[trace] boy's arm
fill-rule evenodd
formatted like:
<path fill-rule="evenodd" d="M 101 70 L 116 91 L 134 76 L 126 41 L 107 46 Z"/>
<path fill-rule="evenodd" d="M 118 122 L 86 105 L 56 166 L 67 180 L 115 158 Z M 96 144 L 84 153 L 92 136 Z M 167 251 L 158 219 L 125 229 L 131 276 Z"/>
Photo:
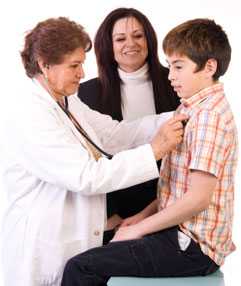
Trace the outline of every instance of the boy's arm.
<path fill-rule="evenodd" d="M 149 216 L 150 216 L 156 213 L 158 209 L 158 201 L 156 198 L 155 200 L 151 202 L 148 206 L 143 209 L 143 210 L 136 214 L 123 220 L 123 221 L 120 226 L 121 227 L 123 227 L 133 225 L 138 223 Z"/>
<path fill-rule="evenodd" d="M 120 228 L 117 232 L 113 240 L 113 241 L 124 240 L 139 238 L 145 235 L 165 229 L 184 222 L 188 220 L 199 213 L 204 210 L 209 206 L 213 192 L 215 188 L 217 182 L 217 178 L 211 174 L 200 171 L 194 170 L 190 172 L 190 183 L 188 191 L 184 195 L 181 199 L 179 199 L 171 205 L 155 214 L 148 217 L 138 223 L 134 225 L 129 226 Z"/>

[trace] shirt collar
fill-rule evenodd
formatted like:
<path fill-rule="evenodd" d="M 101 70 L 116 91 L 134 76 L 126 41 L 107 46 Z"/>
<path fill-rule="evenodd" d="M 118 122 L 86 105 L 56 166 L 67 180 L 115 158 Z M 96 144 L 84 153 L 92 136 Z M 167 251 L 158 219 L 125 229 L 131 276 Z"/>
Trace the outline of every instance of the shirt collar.
<path fill-rule="evenodd" d="M 186 107 L 191 108 L 189 107 L 193 107 L 198 104 L 204 100 L 212 94 L 214 94 L 218 92 L 222 92 L 223 90 L 223 85 L 222 83 L 218 83 L 214 85 L 206 88 L 195 94 L 189 98 L 185 99 L 181 99 L 181 103 Z"/>

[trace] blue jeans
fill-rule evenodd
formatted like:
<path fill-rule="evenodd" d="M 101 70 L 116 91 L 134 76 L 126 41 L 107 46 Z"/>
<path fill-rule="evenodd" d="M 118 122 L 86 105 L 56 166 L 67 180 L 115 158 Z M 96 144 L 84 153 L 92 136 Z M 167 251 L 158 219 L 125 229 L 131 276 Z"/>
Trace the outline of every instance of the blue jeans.
<path fill-rule="evenodd" d="M 180 248 L 177 235 L 178 227 L 174 227 L 146 236 L 140 239 L 116 242 L 112 242 L 101 247 L 91 249 L 70 259 L 66 265 L 63 276 L 62 282 L 62 286 L 95 286 L 105 285 L 111 276 L 126 276 L 149 277 L 178 277 L 187 276 L 206 275 L 215 272 L 219 267 L 209 257 L 202 253 L 199 245 L 192 240 L 187 249 L 183 252 Z"/>

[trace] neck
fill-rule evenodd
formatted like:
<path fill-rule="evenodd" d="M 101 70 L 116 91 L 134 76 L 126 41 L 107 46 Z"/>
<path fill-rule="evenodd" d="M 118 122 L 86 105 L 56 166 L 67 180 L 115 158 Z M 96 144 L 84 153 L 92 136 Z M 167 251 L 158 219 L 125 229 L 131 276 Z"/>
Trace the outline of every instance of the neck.
<path fill-rule="evenodd" d="M 41 74 L 40 74 L 35 77 L 36 79 L 41 85 L 50 95 L 54 100 L 58 102 L 64 107 L 64 96 L 61 95 L 56 93 L 51 87 L 49 81 Z"/>
<path fill-rule="evenodd" d="M 143 65 L 134 66 L 130 67 L 131 66 L 119 66 L 119 69 L 126 73 L 131 73 L 135 72 L 139 70 L 144 66 L 147 64 L 145 63 L 141 64 Z"/>
<path fill-rule="evenodd" d="M 144 64 L 141 68 L 133 72 L 129 73 L 128 73 L 124 71 L 119 68 L 118 67 L 118 72 L 121 79 L 123 83 L 128 83 L 132 82 L 133 84 L 136 83 L 146 81 L 149 79 L 148 64 Z"/>

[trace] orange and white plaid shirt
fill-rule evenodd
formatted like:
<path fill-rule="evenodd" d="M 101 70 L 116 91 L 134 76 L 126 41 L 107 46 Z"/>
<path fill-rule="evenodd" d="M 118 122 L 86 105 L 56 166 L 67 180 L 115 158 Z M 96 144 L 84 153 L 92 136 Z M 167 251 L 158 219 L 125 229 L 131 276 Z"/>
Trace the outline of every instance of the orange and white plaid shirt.
<path fill-rule="evenodd" d="M 229 105 L 224 95 L 223 85 L 219 83 L 211 87 L 205 89 L 194 95 L 188 99 L 182 99 L 181 104 L 175 113 L 183 113 L 188 115 L 189 119 L 185 128 L 183 142 L 176 147 L 172 152 L 165 156 L 162 162 L 158 187 L 159 209 L 160 210 L 172 204 L 179 199 L 188 191 L 189 183 L 189 174 L 190 170 L 197 170 L 207 172 L 215 176 L 218 180 L 209 207 L 189 220 L 179 225 L 180 229 L 187 235 L 199 243 L 203 253 L 207 255 L 219 265 L 222 265 L 226 256 L 235 249 L 232 239 L 232 228 L 234 197 L 234 178 L 238 155 L 238 141 L 237 132 L 233 116 Z"/>

